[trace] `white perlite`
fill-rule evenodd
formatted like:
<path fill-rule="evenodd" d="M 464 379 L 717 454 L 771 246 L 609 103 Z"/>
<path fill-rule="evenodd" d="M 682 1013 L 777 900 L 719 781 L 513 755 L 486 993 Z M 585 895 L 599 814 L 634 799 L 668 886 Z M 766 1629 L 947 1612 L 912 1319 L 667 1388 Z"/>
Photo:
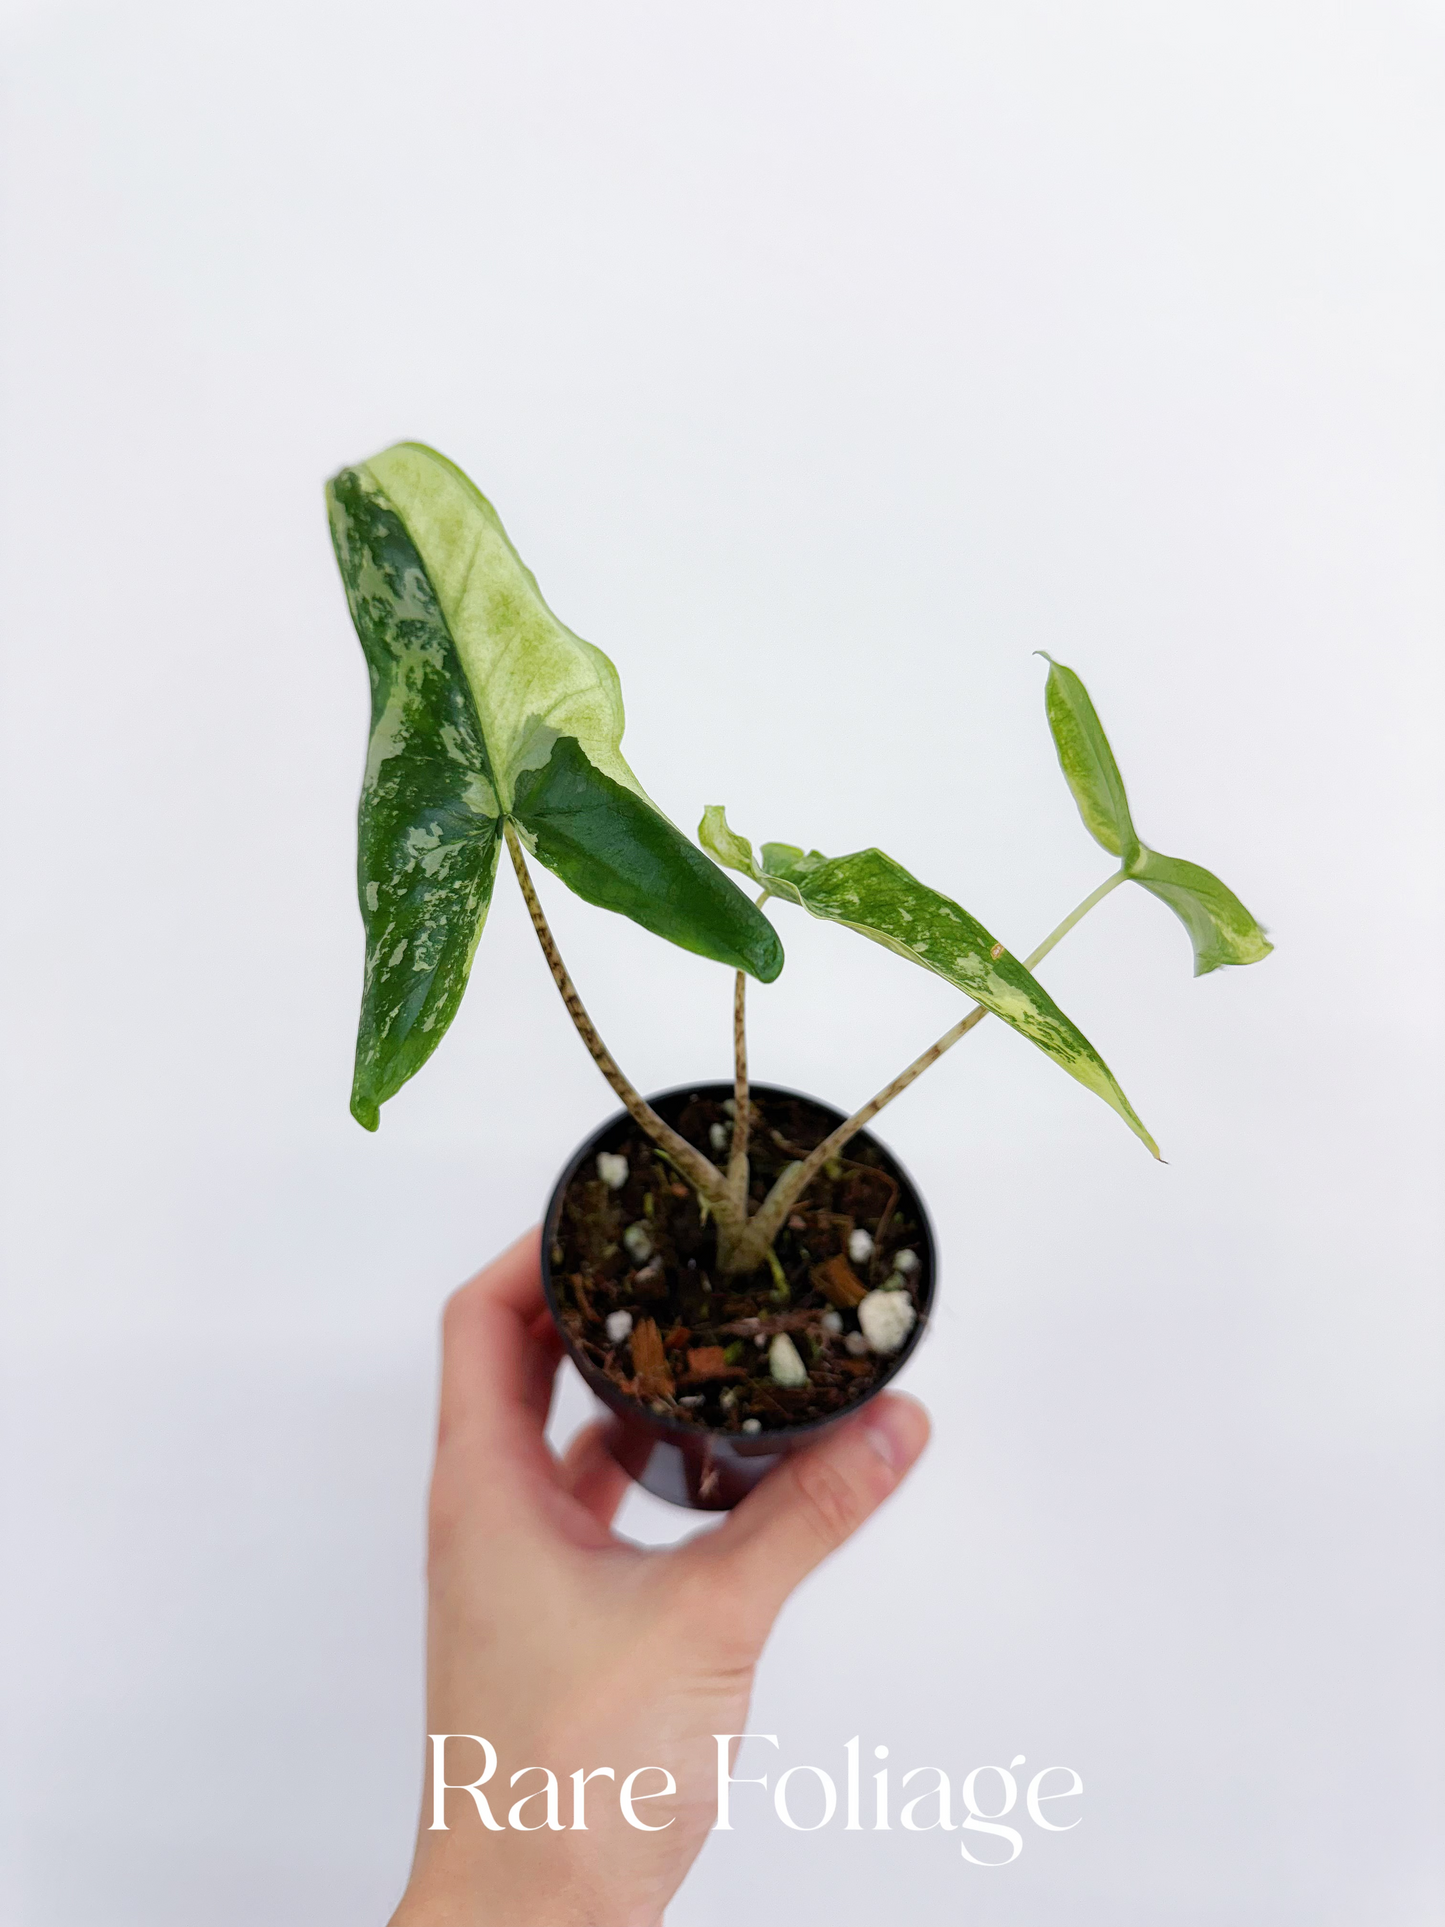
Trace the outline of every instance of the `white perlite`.
<path fill-rule="evenodd" d="M 920 1269 L 920 1261 L 917 1255 L 913 1250 L 904 1248 L 895 1254 L 892 1262 L 895 1269 L 907 1275 L 912 1275 Z"/>
<path fill-rule="evenodd" d="M 823 1329 L 830 1334 L 837 1335 L 843 1331 L 843 1321 L 841 1313 L 835 1309 L 824 1312 L 820 1321 Z"/>
<path fill-rule="evenodd" d="M 850 1233 L 847 1246 L 849 1259 L 855 1264 L 864 1264 L 873 1256 L 874 1242 L 871 1236 L 865 1229 L 857 1228 Z"/>
<path fill-rule="evenodd" d="M 755 1434 L 762 1430 L 761 1420 L 754 1418 L 747 1418 L 742 1423 L 741 1429 L 744 1433 Z"/>
<path fill-rule="evenodd" d="M 855 1357 L 865 1355 L 869 1348 L 867 1339 L 861 1331 L 855 1331 L 847 1334 L 844 1340 L 845 1348 L 850 1355 Z"/>
<path fill-rule="evenodd" d="M 808 1382 L 808 1371 L 790 1336 L 786 1333 L 779 1333 L 773 1338 L 769 1351 L 769 1371 L 774 1382 L 782 1386 L 793 1387 L 802 1386 Z"/>
<path fill-rule="evenodd" d="M 611 1190 L 618 1190 L 626 1183 L 629 1173 L 628 1159 L 623 1155 L 605 1152 L 600 1152 L 596 1160 L 598 1178 Z"/>
<path fill-rule="evenodd" d="M 640 1221 L 627 1227 L 622 1236 L 622 1242 L 628 1254 L 636 1264 L 641 1265 L 652 1255 L 653 1247 L 650 1231 L 645 1223 Z"/>
<path fill-rule="evenodd" d="M 715 1151 L 720 1152 L 728 1148 L 730 1137 L 729 1128 L 720 1122 L 716 1122 L 710 1127 L 709 1138 L 711 1148 Z"/>
<path fill-rule="evenodd" d="M 615 1346 L 623 1343 L 630 1337 L 633 1327 L 633 1314 L 626 1310 L 619 1310 L 608 1314 L 605 1323 L 606 1334 L 609 1342 Z"/>
<path fill-rule="evenodd" d="M 857 1308 L 860 1327 L 870 1350 L 880 1354 L 889 1354 L 898 1350 L 915 1324 L 917 1313 L 913 1300 L 903 1291 L 875 1290 L 866 1295 Z"/>

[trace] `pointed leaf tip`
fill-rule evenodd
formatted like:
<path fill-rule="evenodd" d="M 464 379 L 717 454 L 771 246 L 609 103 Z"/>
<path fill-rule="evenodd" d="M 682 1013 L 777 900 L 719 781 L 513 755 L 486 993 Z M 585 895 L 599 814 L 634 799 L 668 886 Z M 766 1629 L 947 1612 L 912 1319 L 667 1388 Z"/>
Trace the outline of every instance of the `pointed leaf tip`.
<path fill-rule="evenodd" d="M 1157 1159 L 1158 1148 L 1097 1051 L 1021 961 L 1013 956 L 960 905 L 925 885 L 879 849 L 872 848 L 834 859 L 790 845 L 764 844 L 761 880 L 771 893 L 800 905 L 816 918 L 841 923 L 937 975 L 996 1015 L 1114 1109 Z"/>
<path fill-rule="evenodd" d="M 518 775 L 515 818 L 531 835 L 536 856 L 585 900 L 623 915 L 681 947 L 770 983 L 781 971 L 784 952 L 773 925 L 727 875 L 642 797 L 595 769 L 574 739 L 558 737 L 544 766 Z"/>
<path fill-rule="evenodd" d="M 1108 740 L 1084 684 L 1073 670 L 1039 650 L 1050 665 L 1045 688 L 1046 712 L 1060 765 L 1086 829 L 1110 854 L 1129 860 L 1138 845 L 1123 780 Z"/>
<path fill-rule="evenodd" d="M 760 880 L 757 863 L 749 840 L 733 831 L 728 823 L 724 806 L 710 805 L 705 807 L 697 833 L 699 843 L 718 863 L 756 881 Z"/>
<path fill-rule="evenodd" d="M 1183 860 L 1166 857 L 1142 845 L 1130 874 L 1144 889 L 1166 904 L 1186 927 L 1193 948 L 1196 978 L 1223 966 L 1244 966 L 1262 961 L 1274 948 L 1261 926 L 1238 897 L 1211 872 Z"/>

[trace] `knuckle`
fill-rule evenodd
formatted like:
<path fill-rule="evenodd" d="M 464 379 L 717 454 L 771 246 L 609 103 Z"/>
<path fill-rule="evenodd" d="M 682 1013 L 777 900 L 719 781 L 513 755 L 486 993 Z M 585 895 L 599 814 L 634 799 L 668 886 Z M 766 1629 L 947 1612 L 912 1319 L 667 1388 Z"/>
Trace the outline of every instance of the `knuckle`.
<path fill-rule="evenodd" d="M 808 1455 L 795 1464 L 794 1474 L 803 1519 L 820 1540 L 829 1546 L 838 1544 L 848 1537 L 860 1522 L 866 1508 L 860 1495 L 834 1464 L 824 1457 Z"/>
<path fill-rule="evenodd" d="M 443 1305 L 441 1325 L 444 1342 L 454 1340 L 467 1319 L 474 1295 L 470 1284 L 463 1284 L 452 1291 Z"/>
<path fill-rule="evenodd" d="M 485 1295 L 479 1288 L 479 1280 L 473 1279 L 454 1289 L 444 1303 L 441 1316 L 441 1337 L 444 1356 L 462 1351 L 474 1340 L 486 1302 Z"/>

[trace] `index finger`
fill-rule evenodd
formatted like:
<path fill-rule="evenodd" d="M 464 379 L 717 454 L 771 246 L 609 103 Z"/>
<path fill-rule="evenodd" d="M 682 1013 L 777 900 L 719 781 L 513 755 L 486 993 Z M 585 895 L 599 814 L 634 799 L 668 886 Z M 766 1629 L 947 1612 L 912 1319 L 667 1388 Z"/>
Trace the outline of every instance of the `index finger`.
<path fill-rule="evenodd" d="M 537 1345 L 530 1329 L 546 1309 L 540 1270 L 540 1232 L 535 1226 L 451 1296 L 444 1313 L 439 1432 L 443 1440 L 452 1429 L 476 1425 L 490 1432 L 507 1428 L 523 1408 L 530 1419 L 535 1402 Z"/>

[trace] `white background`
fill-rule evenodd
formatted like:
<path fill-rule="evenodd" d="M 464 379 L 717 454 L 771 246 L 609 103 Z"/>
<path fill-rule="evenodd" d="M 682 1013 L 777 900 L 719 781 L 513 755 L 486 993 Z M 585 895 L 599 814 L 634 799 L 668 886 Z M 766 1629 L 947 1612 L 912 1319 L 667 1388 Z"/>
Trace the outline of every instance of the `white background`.
<path fill-rule="evenodd" d="M 620 665 L 638 774 L 680 822 L 721 800 L 745 833 L 845 851 L 876 840 L 1024 951 L 1106 873 L 1053 764 L 1035 648 L 1080 668 L 1112 733 L 1145 837 L 1219 871 L 1271 927 L 1273 958 L 1194 983 L 1182 929 L 1141 892 L 1117 893 L 1047 964 L 1047 982 L 1105 1053 L 1170 1160 L 1158 1168 L 1107 1110 L 999 1026 L 986 1026 L 887 1116 L 885 1133 L 931 1196 L 944 1248 L 943 1311 L 908 1380 L 936 1414 L 935 1444 L 904 1494 L 793 1600 L 763 1663 L 751 1724 L 835 1772 L 853 1732 L 903 1766 L 1067 1763 L 1084 1775 L 1083 1823 L 997 1872 L 965 1865 L 955 1835 L 787 1834 L 755 1791 L 702 1855 L 669 1920 L 1423 1927 L 1442 1918 L 1439 1434 L 1441 355 L 1444 30 L 1439 9 L 1401 0 L 1019 3 L 288 4 L 21 6 L 6 29 L 3 415 L 6 1412 L 7 1921 L 17 1927 L 317 1927 L 385 1920 L 408 1860 L 420 1752 L 421 1518 L 442 1297 L 537 1214 L 563 1156 L 614 1106 L 565 1021 L 505 873 L 466 1004 L 443 1051 L 366 1137 L 345 1107 L 361 953 L 351 867 L 367 698 L 321 515 L 323 476 L 403 435 L 439 443 L 490 493 L 556 609 Z M 955 1017 L 957 996 L 894 958 L 781 910 L 787 972 L 753 1000 L 755 1069 L 844 1104 L 861 1099 Z M 550 887 L 546 901 L 603 1034 L 644 1088 L 726 1071 L 728 978 Z M 627 1529 L 658 1540 L 689 1522 L 632 1500 Z"/>

